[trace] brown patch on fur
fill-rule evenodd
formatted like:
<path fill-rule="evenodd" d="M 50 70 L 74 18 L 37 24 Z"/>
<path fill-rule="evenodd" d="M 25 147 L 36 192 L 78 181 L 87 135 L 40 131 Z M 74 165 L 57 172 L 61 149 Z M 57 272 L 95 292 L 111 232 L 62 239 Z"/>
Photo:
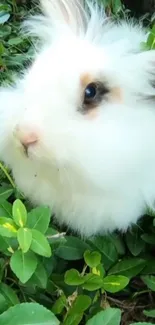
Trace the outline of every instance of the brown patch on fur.
<path fill-rule="evenodd" d="M 98 116 L 98 109 L 96 108 L 94 109 L 90 109 L 87 113 L 86 115 L 88 119 L 93 120 Z"/>
<path fill-rule="evenodd" d="M 94 80 L 94 79 L 92 75 L 88 73 L 84 73 L 83 76 L 82 74 L 80 80 L 82 88 L 84 88 L 85 89 L 87 85 L 95 81 Z"/>
<path fill-rule="evenodd" d="M 118 102 L 122 102 L 122 93 L 121 88 L 117 87 L 113 87 L 115 88 L 112 88 L 109 94 L 109 96 L 110 100 L 114 101 L 117 100 Z"/>

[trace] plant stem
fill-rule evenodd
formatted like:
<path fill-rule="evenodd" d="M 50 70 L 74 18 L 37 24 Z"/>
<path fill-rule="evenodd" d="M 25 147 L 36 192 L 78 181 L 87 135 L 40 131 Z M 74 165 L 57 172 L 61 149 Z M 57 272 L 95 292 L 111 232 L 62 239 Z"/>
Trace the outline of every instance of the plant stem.
<path fill-rule="evenodd" d="M 15 184 L 9 174 L 6 169 L 2 164 L 0 161 L 0 168 L 4 173 L 7 178 L 14 189 L 16 188 Z"/>

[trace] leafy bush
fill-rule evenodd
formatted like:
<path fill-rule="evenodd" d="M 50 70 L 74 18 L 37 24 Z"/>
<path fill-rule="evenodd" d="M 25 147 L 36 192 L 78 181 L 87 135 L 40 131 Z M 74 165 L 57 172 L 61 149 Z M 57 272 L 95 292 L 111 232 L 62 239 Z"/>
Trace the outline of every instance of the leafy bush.
<path fill-rule="evenodd" d="M 0 1 L 0 73 L 1 71 L 0 77 L 0 81 L 6 80 L 12 81 L 12 73 L 16 71 L 17 72 L 22 69 L 25 65 L 32 57 L 33 50 L 30 40 L 24 38 L 22 34 L 20 34 L 20 25 L 21 21 L 26 17 L 28 12 L 26 7 L 22 6 L 17 7 L 16 0 L 12 0 L 10 1 Z M 29 14 L 30 14 L 31 9 L 30 7 Z"/>
<path fill-rule="evenodd" d="M 76 325 L 80 324 L 93 325 L 145 324 L 150 325 L 154 323 L 155 315 L 154 301 L 155 295 L 155 212 L 151 211 L 135 226 L 125 234 L 114 233 L 108 236 L 100 236 L 84 241 L 73 234 L 62 232 L 54 225 L 48 207 L 42 206 L 33 209 L 16 187 L 7 169 L 1 163 L 0 210 L 0 325 L 14 324 L 19 325 L 31 325 L 36 324 L 44 325 L 51 324 Z M 17 5 L 15 0 L 0 1 L 0 67 L 1 73 L 0 77 L 1 83 L 12 80 L 11 76 L 14 72 L 24 68 L 31 58 L 33 50 L 30 40 L 19 35 L 19 23 L 26 16 L 28 11 L 34 10 L 34 6 Z M 115 1 L 102 0 L 108 12 L 110 11 L 117 15 L 122 13 L 123 8 L 119 0 Z M 155 28 L 151 27 L 147 42 L 142 44 L 145 50 L 155 48 Z"/>

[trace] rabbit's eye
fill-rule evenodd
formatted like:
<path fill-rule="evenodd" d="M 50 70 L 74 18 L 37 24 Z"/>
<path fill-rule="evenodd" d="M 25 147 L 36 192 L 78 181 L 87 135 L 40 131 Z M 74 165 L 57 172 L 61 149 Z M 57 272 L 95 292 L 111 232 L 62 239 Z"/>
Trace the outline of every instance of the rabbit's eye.
<path fill-rule="evenodd" d="M 95 98 L 97 93 L 97 85 L 94 83 L 90 83 L 86 88 L 85 90 L 84 99 L 85 102 L 89 101 Z"/>
<path fill-rule="evenodd" d="M 85 89 L 84 94 L 84 98 L 83 103 L 85 107 L 90 108 L 97 106 L 102 100 L 104 95 L 108 93 L 109 91 L 109 90 L 103 83 L 99 82 L 93 82 L 89 84 L 88 84 Z"/>

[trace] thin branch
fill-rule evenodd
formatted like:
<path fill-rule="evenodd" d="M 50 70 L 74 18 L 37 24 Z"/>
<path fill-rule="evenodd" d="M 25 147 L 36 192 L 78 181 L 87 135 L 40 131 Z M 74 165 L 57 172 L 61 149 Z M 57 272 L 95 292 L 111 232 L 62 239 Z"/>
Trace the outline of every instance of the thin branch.
<path fill-rule="evenodd" d="M 67 232 L 62 232 L 64 233 L 60 233 L 53 235 L 49 235 L 48 234 L 47 239 L 59 239 L 65 237 L 66 233 Z"/>

